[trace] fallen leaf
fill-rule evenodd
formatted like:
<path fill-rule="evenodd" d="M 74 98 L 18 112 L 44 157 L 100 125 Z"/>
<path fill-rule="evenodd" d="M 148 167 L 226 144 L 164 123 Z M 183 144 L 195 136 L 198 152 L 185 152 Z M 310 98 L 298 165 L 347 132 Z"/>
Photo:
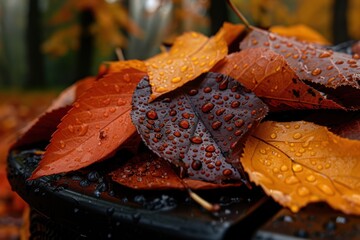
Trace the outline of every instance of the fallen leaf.
<path fill-rule="evenodd" d="M 172 165 L 167 161 L 159 157 L 152 152 L 151 151 L 139 153 L 133 157 L 120 167 L 110 173 L 112 180 L 122 185 L 139 190 L 167 190 L 172 189 L 187 190 L 188 188 L 197 190 L 202 189 L 208 189 L 228 187 L 240 186 L 242 182 L 231 184 L 216 184 L 197 180 L 193 180 L 185 178 L 181 179 Z"/>
<path fill-rule="evenodd" d="M 306 25 L 302 24 L 295 24 L 297 25 L 285 26 L 278 25 L 269 27 L 269 31 L 277 34 L 282 36 L 294 38 L 297 40 L 320 44 L 325 45 L 330 45 L 330 42 L 322 35 L 318 32 L 312 28 Z"/>
<path fill-rule="evenodd" d="M 133 59 L 131 60 L 121 61 L 117 61 L 105 62 L 99 66 L 98 75 L 103 76 L 108 73 L 116 72 L 120 72 L 122 71 L 130 68 L 135 69 L 144 72 L 148 71 L 144 61 Z"/>
<path fill-rule="evenodd" d="M 60 107 L 53 110 L 47 111 L 39 117 L 32 121 L 31 125 L 27 126 L 25 131 L 22 132 L 16 140 L 11 146 L 10 149 L 19 149 L 33 144 L 50 141 L 49 140 L 60 122 L 62 117 L 66 115 L 66 113 L 70 110 L 70 106 L 63 106 L 65 107 Z"/>
<path fill-rule="evenodd" d="M 302 207 L 309 203 L 322 201 L 326 202 L 334 208 L 349 214 L 360 214 L 360 183 L 358 175 L 360 168 L 360 141 L 346 139 L 333 134 L 324 127 L 309 122 L 299 121 L 297 122 L 265 122 L 259 125 L 255 132 L 249 137 L 243 155 L 240 160 L 249 176 L 250 180 L 261 186 L 267 194 L 271 196 L 278 202 L 296 212 Z"/>
<path fill-rule="evenodd" d="M 169 51 L 157 55 L 145 61 L 147 68 L 152 90 L 151 96 L 149 100 L 152 101 L 158 97 L 177 88 L 194 79 L 203 73 L 208 71 L 220 60 L 225 57 L 228 52 L 227 44 L 223 37 L 223 32 L 210 38 L 196 32 L 186 32 L 177 38 Z"/>
<path fill-rule="evenodd" d="M 135 129 L 131 122 L 130 115 L 132 94 L 139 81 L 145 74 L 144 72 L 129 69 L 123 72 L 118 72 L 106 75 L 105 77 L 95 82 L 93 86 L 80 96 L 69 111 L 64 117 L 53 135 L 42 159 L 30 178 L 34 179 L 42 176 L 76 170 L 82 168 L 107 157 L 115 151 L 119 145 L 132 135 Z"/>
<path fill-rule="evenodd" d="M 61 119 L 65 115 L 77 98 L 82 94 L 92 87 L 96 80 L 96 78 L 92 76 L 89 76 L 79 80 L 62 91 L 59 96 L 55 98 L 47 109 L 40 115 L 29 122 L 21 129 L 16 133 L 17 137 L 11 145 L 11 149 L 17 148 L 43 141 L 48 141 L 55 130 Z"/>
<path fill-rule="evenodd" d="M 285 59 L 282 55 L 278 54 L 267 48 L 260 47 L 256 48 L 246 49 L 239 52 L 232 53 L 228 55 L 210 70 L 216 72 L 228 75 L 242 83 L 243 85 L 251 90 L 271 107 L 272 111 L 286 110 L 291 109 L 316 109 L 320 108 L 335 109 L 343 109 L 345 108 L 331 100 L 329 100 L 315 89 L 305 84 L 296 74 L 287 63 Z"/>
<path fill-rule="evenodd" d="M 241 50 L 258 47 L 266 47 L 284 56 L 287 62 L 299 77 L 299 78 L 319 91 L 328 95 L 328 99 L 332 99 L 343 106 L 355 110 L 360 108 L 360 98 L 358 98 L 360 91 L 359 77 L 360 69 L 359 55 L 350 56 L 352 55 L 332 51 L 315 45 L 298 41 L 259 29 L 255 28 L 244 38 L 240 45 Z"/>
<path fill-rule="evenodd" d="M 242 179 L 239 173 L 231 164 L 232 151 L 242 140 L 251 129 L 255 127 L 267 113 L 267 106 L 250 91 L 242 87 L 240 83 L 229 77 L 218 73 L 207 73 L 153 102 L 149 102 L 151 88 L 146 77 L 141 81 L 134 94 L 133 101 L 133 108 L 131 115 L 134 125 L 148 147 L 160 156 L 172 163 L 183 168 L 190 178 L 218 183 L 232 179 L 237 180 Z"/>
<path fill-rule="evenodd" d="M 222 26 L 217 33 L 217 35 L 219 35 L 223 37 L 230 49 L 233 44 L 237 43 L 237 45 L 233 47 L 235 47 L 236 51 L 239 49 L 238 42 L 237 41 L 245 31 L 245 25 L 241 24 L 233 24 L 229 22 L 224 22 Z"/>

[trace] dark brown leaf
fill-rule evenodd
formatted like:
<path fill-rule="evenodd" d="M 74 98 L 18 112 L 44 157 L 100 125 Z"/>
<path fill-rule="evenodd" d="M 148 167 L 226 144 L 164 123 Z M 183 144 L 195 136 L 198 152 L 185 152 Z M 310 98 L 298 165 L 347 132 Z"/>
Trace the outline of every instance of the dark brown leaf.
<path fill-rule="evenodd" d="M 134 124 L 148 147 L 160 156 L 174 164 L 183 167 L 191 179 L 196 179 L 219 183 L 225 180 L 233 179 L 237 180 L 241 179 L 239 172 L 228 162 L 233 148 L 239 143 L 249 130 L 255 127 L 267 113 L 267 106 L 251 92 L 243 87 L 235 80 L 225 75 L 214 73 L 207 73 L 153 102 L 148 102 L 152 90 L 146 77 L 138 85 L 133 97 L 133 108 L 131 115 Z"/>

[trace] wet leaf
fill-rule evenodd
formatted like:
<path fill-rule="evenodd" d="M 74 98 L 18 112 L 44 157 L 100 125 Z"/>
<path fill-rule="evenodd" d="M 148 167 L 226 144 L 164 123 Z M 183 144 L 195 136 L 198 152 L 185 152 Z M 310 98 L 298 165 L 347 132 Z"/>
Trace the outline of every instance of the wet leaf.
<path fill-rule="evenodd" d="M 120 184 L 131 188 L 145 190 L 162 190 L 175 189 L 186 190 L 187 188 L 196 189 L 209 189 L 242 185 L 241 183 L 233 184 L 217 184 L 196 180 L 186 179 L 188 178 L 181 179 L 176 171 L 170 163 L 149 151 L 150 152 L 143 152 L 136 155 L 119 168 L 110 173 L 112 180 Z"/>
<path fill-rule="evenodd" d="M 248 139 L 241 162 L 252 181 L 262 186 L 266 193 L 271 196 L 279 203 L 295 212 L 308 203 L 322 201 L 326 202 L 334 208 L 349 214 L 360 214 L 360 182 L 358 174 L 360 170 L 360 141 L 342 138 L 330 132 L 324 127 L 308 122 L 301 121 L 297 122 L 263 122 Z"/>
<path fill-rule="evenodd" d="M 305 109 L 321 108 L 334 109 L 343 109 L 343 107 L 331 100 L 329 100 L 315 89 L 305 84 L 296 74 L 287 63 L 284 57 L 267 48 L 260 47 L 256 48 L 247 49 L 237 52 L 228 55 L 215 66 L 211 71 L 222 73 L 230 76 L 236 79 L 252 91 L 269 105 L 271 106 L 272 110 Z"/>
<path fill-rule="evenodd" d="M 66 115 L 66 113 L 70 110 L 70 106 L 60 107 L 46 112 L 36 119 L 24 130 L 21 133 L 14 143 L 12 144 L 11 149 L 16 149 L 27 146 L 32 144 L 49 141 L 49 140 L 56 129 L 58 124 L 59 124 L 62 117 Z"/>
<path fill-rule="evenodd" d="M 164 52 L 146 60 L 146 64 L 152 89 L 150 100 L 151 101 L 160 96 L 177 88 L 194 79 L 203 73 L 208 71 L 220 60 L 225 57 L 228 52 L 227 44 L 223 36 L 223 32 L 210 38 L 196 32 L 187 32 L 177 38 L 171 48 L 168 52 Z"/>
<path fill-rule="evenodd" d="M 255 127 L 267 113 L 267 106 L 251 92 L 241 86 L 241 84 L 227 76 L 215 73 L 207 73 L 155 101 L 149 103 L 151 88 L 146 77 L 141 81 L 134 94 L 133 101 L 133 108 L 131 115 L 134 124 L 148 147 L 160 156 L 172 163 L 183 168 L 190 178 L 218 183 L 230 179 L 241 180 L 239 172 L 229 163 L 232 159 L 231 152 L 247 133 L 251 129 Z"/>
<path fill-rule="evenodd" d="M 59 96 L 55 98 L 48 108 L 39 116 L 28 122 L 26 126 L 25 126 L 17 132 L 18 137 L 12 144 L 12 149 L 43 141 L 48 141 L 55 130 L 61 119 L 70 109 L 70 107 L 78 97 L 92 87 L 96 80 L 96 78 L 92 76 L 89 76 L 79 80 L 62 91 Z"/>
<path fill-rule="evenodd" d="M 132 60 L 120 61 L 116 61 L 106 62 L 100 65 L 99 70 L 99 72 L 98 70 L 100 76 L 104 75 L 108 73 L 116 72 L 120 72 L 127 69 L 132 68 L 146 73 L 147 69 L 144 61 L 134 59 Z"/>
<path fill-rule="evenodd" d="M 73 105 L 71 109 L 61 121 L 56 131 L 53 135 L 50 143 L 47 147 L 43 158 L 33 173 L 30 179 L 34 179 L 46 175 L 71 171 L 79 169 L 106 158 L 116 150 L 118 146 L 134 133 L 135 129 L 131 122 L 130 115 L 132 94 L 136 86 L 145 73 L 135 70 L 127 70 L 124 72 L 118 72 L 107 75 L 95 83 L 92 88 L 83 93 Z"/>
<path fill-rule="evenodd" d="M 295 24 L 297 25 L 285 26 L 277 25 L 269 28 L 269 31 L 277 34 L 282 36 L 289 37 L 297 39 L 295 40 L 303 41 L 325 45 L 330 45 L 330 42 L 323 36 L 318 32 L 312 28 L 306 25 L 302 24 Z"/>
<path fill-rule="evenodd" d="M 333 99 L 338 103 L 350 109 L 360 109 L 360 100 L 358 97 L 360 93 L 359 75 L 360 69 L 359 55 L 352 56 L 347 54 L 335 52 L 315 45 L 298 41 L 259 29 L 254 28 L 240 44 L 240 50 L 257 47 L 266 47 L 284 56 L 287 62 L 300 78 L 302 80 L 316 89 L 328 95 L 328 99 Z"/>

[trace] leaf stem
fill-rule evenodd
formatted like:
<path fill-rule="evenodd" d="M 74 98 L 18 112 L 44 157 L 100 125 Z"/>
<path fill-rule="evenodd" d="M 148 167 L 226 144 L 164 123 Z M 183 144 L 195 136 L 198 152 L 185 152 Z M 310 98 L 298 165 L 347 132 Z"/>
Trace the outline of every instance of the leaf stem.
<path fill-rule="evenodd" d="M 116 55 L 118 59 L 118 61 L 124 61 L 125 59 L 123 52 L 121 48 L 116 48 L 115 51 Z"/>
<path fill-rule="evenodd" d="M 191 198 L 204 208 L 210 212 L 215 212 L 221 209 L 219 204 L 212 204 L 208 202 L 190 189 L 188 189 L 188 192 Z"/>
<path fill-rule="evenodd" d="M 252 27 L 247 20 L 243 15 L 236 7 L 231 1 L 232 0 L 226 0 L 228 4 L 231 8 L 244 24 L 247 29 L 248 30 L 252 29 Z"/>

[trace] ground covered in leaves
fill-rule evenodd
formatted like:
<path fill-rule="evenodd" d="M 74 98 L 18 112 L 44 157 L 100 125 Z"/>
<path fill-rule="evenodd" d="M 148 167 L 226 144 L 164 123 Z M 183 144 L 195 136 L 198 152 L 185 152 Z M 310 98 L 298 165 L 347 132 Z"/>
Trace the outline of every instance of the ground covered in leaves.
<path fill-rule="evenodd" d="M 9 147 L 11 143 L 17 136 L 17 132 L 22 128 L 30 121 L 38 116 L 42 112 L 45 110 L 57 94 L 55 91 L 48 91 L 34 92 L 14 90 L 6 91 L 1 89 L 0 94 L 0 178 L 0 239 L 18 239 L 22 236 L 26 236 L 27 232 L 23 227 L 26 223 L 25 217 L 28 213 L 28 209 L 27 205 L 16 193 L 12 191 L 6 176 L 6 160 Z"/>

